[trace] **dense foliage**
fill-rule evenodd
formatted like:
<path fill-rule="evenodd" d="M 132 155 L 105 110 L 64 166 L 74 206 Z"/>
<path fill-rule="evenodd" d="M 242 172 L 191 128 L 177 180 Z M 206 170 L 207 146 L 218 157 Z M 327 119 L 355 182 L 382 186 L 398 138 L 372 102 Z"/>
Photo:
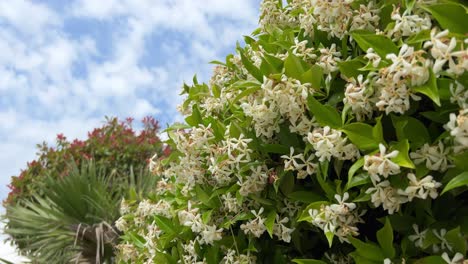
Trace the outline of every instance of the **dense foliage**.
<path fill-rule="evenodd" d="M 124 233 L 123 242 L 118 246 L 121 263 L 338 263 L 465 263 L 468 232 L 468 73 L 467 6 L 456 1 L 416 0 L 367 1 L 363 0 L 292 0 L 288 1 L 264 0 L 261 6 L 260 28 L 246 38 L 244 47 L 238 46 L 236 54 L 227 56 L 226 62 L 218 62 L 209 84 L 184 85 L 185 102 L 179 107 L 187 124 L 175 124 L 167 130 L 172 153 L 168 158 L 151 161 L 152 171 L 160 177 L 154 196 L 142 201 L 127 200 L 122 203 L 122 216 L 115 224 Z"/>
<path fill-rule="evenodd" d="M 97 128 L 88 133 L 88 138 L 83 140 L 76 139 L 72 141 L 68 141 L 66 137 L 62 134 L 57 135 L 56 146 L 51 148 L 46 142 L 38 146 L 38 150 L 37 159 L 28 163 L 26 169 L 22 171 L 19 176 L 12 177 L 12 181 L 10 187 L 11 191 L 5 204 L 15 204 L 19 202 L 28 200 L 35 193 L 42 193 L 44 189 L 45 177 L 50 176 L 57 179 L 64 178 L 69 173 L 68 166 L 71 161 L 79 166 L 84 161 L 88 161 L 92 160 L 97 166 L 115 170 L 121 177 L 128 177 L 131 167 L 135 172 L 139 172 L 147 166 L 147 160 L 156 153 L 161 152 L 161 145 L 158 136 L 159 125 L 155 119 L 151 117 L 147 117 L 142 120 L 143 129 L 137 133 L 132 127 L 133 118 L 127 118 L 124 122 L 120 121 L 116 118 L 109 118 L 102 127 Z"/>

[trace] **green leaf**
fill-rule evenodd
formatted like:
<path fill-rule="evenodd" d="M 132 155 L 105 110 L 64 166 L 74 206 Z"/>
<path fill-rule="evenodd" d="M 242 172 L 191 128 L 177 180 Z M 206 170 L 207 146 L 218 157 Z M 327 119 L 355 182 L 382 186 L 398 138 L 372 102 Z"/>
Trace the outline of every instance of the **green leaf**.
<path fill-rule="evenodd" d="M 382 116 L 380 116 L 376 118 L 375 117 L 376 123 L 373 128 L 373 134 L 374 138 L 378 140 L 380 142 L 384 142 L 383 129 L 381 120 L 382 118 Z"/>
<path fill-rule="evenodd" d="M 411 144 L 412 149 L 416 149 L 420 147 L 426 143 L 430 143 L 430 136 L 428 131 L 426 127 L 422 122 L 415 118 L 407 116 L 401 116 L 391 115 L 392 123 L 395 128 L 398 141 L 402 141 L 408 139 Z"/>
<path fill-rule="evenodd" d="M 267 231 L 270 236 L 270 238 L 273 238 L 273 229 L 275 221 L 277 214 L 275 210 L 271 210 L 273 211 L 270 211 L 265 221 L 265 226 Z"/>
<path fill-rule="evenodd" d="M 391 160 L 396 163 L 400 166 L 413 169 L 415 168 L 415 166 L 411 160 L 408 155 L 409 149 L 409 143 L 407 139 L 405 140 L 399 141 L 399 142 L 392 146 L 391 150 L 396 150 L 399 152 L 397 156 Z"/>
<path fill-rule="evenodd" d="M 365 66 L 365 64 L 362 60 L 361 58 L 354 58 L 356 59 L 340 62 L 339 61 L 338 66 L 341 74 L 342 74 L 348 78 L 357 78 L 358 75 L 364 73 L 358 69 L 360 69 Z"/>
<path fill-rule="evenodd" d="M 282 193 L 287 196 L 289 194 L 293 191 L 295 183 L 295 178 L 292 172 L 291 171 L 287 171 L 282 175 L 281 176 L 279 180 L 279 187 Z"/>
<path fill-rule="evenodd" d="M 379 243 L 385 256 L 386 257 L 391 259 L 395 257 L 395 249 L 393 245 L 393 230 L 389 219 L 387 218 L 386 217 L 384 226 L 382 229 L 378 230 L 376 235 Z"/>
<path fill-rule="evenodd" d="M 451 32 L 463 34 L 466 34 L 467 31 L 466 24 L 468 20 L 468 15 L 466 10 L 463 5 L 455 3 L 441 3 L 437 4 L 426 6 L 421 7 L 429 12 L 430 12 L 437 21 L 442 27 L 443 29 L 447 29 Z"/>
<path fill-rule="evenodd" d="M 284 64 L 285 74 L 289 77 L 296 78 L 294 79 L 300 80 L 303 75 L 306 71 L 305 69 L 309 67 L 308 66 L 306 62 L 305 62 L 301 59 L 290 52 L 284 62 Z"/>
<path fill-rule="evenodd" d="M 325 235 L 327 239 L 329 246 L 330 249 L 332 246 L 334 235 L 334 233 L 330 231 L 329 231 L 325 233 Z"/>
<path fill-rule="evenodd" d="M 447 264 L 447 262 L 440 256 L 429 256 L 418 260 L 413 263 L 417 264 Z"/>
<path fill-rule="evenodd" d="M 353 237 L 348 238 L 352 245 L 355 247 L 358 254 L 370 260 L 383 262 L 382 261 L 386 258 L 385 257 L 381 249 L 377 246 L 373 244 L 363 242 Z"/>
<path fill-rule="evenodd" d="M 295 201 L 299 201 L 305 203 L 312 203 L 318 201 L 323 200 L 323 197 L 320 195 L 312 191 L 297 191 L 295 192 L 290 193 L 286 196 L 290 199 Z"/>
<path fill-rule="evenodd" d="M 421 93 L 429 97 L 436 105 L 440 107 L 441 106 L 440 102 L 440 98 L 439 91 L 437 85 L 437 80 L 435 75 L 432 70 L 432 68 L 429 68 L 429 74 L 430 72 L 429 80 L 424 84 L 420 86 L 415 87 L 411 87 L 411 91 L 412 90 L 416 92 Z"/>
<path fill-rule="evenodd" d="M 463 186 L 468 186 L 468 171 L 466 171 L 462 173 L 453 178 L 445 187 L 442 192 L 441 195 L 450 190 Z"/>
<path fill-rule="evenodd" d="M 267 153 L 286 154 L 286 155 L 290 153 L 289 147 L 281 144 L 262 144 L 261 146 L 261 150 Z"/>
<path fill-rule="evenodd" d="M 364 150 L 372 150 L 378 148 L 380 141 L 374 137 L 374 131 L 373 127 L 365 123 L 356 122 L 344 126 L 342 130 L 344 131 L 352 143 L 356 145 L 359 149 Z"/>
<path fill-rule="evenodd" d="M 427 29 L 429 30 L 423 30 L 409 37 L 406 41 L 406 43 L 411 44 L 418 44 L 427 41 L 431 39 L 430 34 L 431 30 Z"/>
<path fill-rule="evenodd" d="M 203 120 L 200 112 L 197 105 L 195 103 L 192 107 L 192 114 L 185 119 L 186 123 L 193 127 L 195 127 L 203 123 Z"/>
<path fill-rule="evenodd" d="M 371 180 L 369 174 L 365 173 L 361 173 L 351 178 L 350 182 L 349 180 L 345 188 L 345 191 L 349 190 L 349 189 L 354 187 L 363 185 L 368 183 L 372 181 Z"/>
<path fill-rule="evenodd" d="M 318 65 L 315 65 L 311 66 L 309 70 L 308 70 L 302 74 L 299 80 L 303 83 L 310 83 L 312 88 L 316 90 L 318 90 L 321 88 L 321 84 L 323 79 L 323 69 Z"/>
<path fill-rule="evenodd" d="M 261 71 L 245 56 L 244 52 L 240 49 L 239 48 L 239 53 L 241 57 L 241 60 L 244 66 L 251 75 L 260 82 L 263 83 L 263 75 Z"/>
<path fill-rule="evenodd" d="M 451 157 L 450 159 L 455 166 L 459 169 L 461 170 L 468 171 L 468 163 L 466 162 L 468 159 L 468 152 L 466 151 Z"/>
<path fill-rule="evenodd" d="M 301 264 L 326 264 L 326 262 L 320 260 L 310 259 L 294 259 L 292 260 L 294 263 Z"/>
<path fill-rule="evenodd" d="M 447 232 L 446 236 L 445 237 L 454 250 L 453 252 L 458 252 L 465 253 L 466 251 L 466 241 L 463 236 L 460 230 L 460 226 Z"/>
<path fill-rule="evenodd" d="M 173 223 L 172 220 L 163 216 L 157 215 L 153 215 L 154 219 L 157 226 L 167 234 L 171 235 L 172 234 L 176 234 L 177 232 L 176 228 L 175 228 Z"/>
<path fill-rule="evenodd" d="M 313 114 L 317 121 L 319 123 L 323 126 L 329 126 L 332 128 L 340 128 L 342 125 L 342 123 L 340 115 L 336 109 L 329 105 L 323 105 L 319 102 L 311 95 L 309 95 L 307 100 L 308 102 L 309 111 Z"/>
<path fill-rule="evenodd" d="M 363 51 L 367 51 L 371 47 L 377 54 L 383 58 L 385 58 L 387 54 L 391 53 L 396 54 L 398 53 L 398 47 L 394 44 L 392 40 L 385 36 L 381 35 L 377 35 L 373 32 L 361 30 L 358 30 L 351 33 L 353 39 L 357 42 L 359 46 Z"/>

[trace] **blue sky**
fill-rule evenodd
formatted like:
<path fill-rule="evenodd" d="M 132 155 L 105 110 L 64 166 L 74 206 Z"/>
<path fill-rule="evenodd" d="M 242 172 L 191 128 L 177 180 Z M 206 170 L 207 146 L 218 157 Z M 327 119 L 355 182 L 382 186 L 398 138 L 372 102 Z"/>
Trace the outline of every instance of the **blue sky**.
<path fill-rule="evenodd" d="M 242 36 L 250 33 L 257 25 L 260 0 L 69 0 L 0 0 L 0 200 L 4 199 L 8 192 L 7 185 L 11 176 L 16 174 L 36 155 L 35 145 L 43 141 L 53 142 L 57 133 L 63 133 L 69 138 L 83 138 L 89 130 L 102 124 L 104 116 L 133 117 L 139 119 L 149 114 L 164 124 L 182 120 L 175 109 L 182 99 L 178 94 L 184 81 L 190 82 L 195 73 L 203 81 L 208 81 L 213 67 L 207 63 L 212 60 L 223 60 L 227 54 L 233 52 L 236 41 L 242 41 Z"/>

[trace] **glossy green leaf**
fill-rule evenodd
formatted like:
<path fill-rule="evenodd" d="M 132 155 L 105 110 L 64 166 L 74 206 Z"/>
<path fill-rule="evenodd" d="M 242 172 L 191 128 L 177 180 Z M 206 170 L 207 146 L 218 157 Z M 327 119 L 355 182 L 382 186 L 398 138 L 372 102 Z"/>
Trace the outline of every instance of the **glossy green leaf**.
<path fill-rule="evenodd" d="M 429 257 L 425 257 L 414 262 L 416 264 L 447 264 L 447 262 L 440 256 L 427 256 Z"/>
<path fill-rule="evenodd" d="M 265 226 L 267 231 L 270 236 L 270 238 L 273 238 L 273 231 L 275 220 L 277 215 L 276 211 L 273 210 L 269 212 L 265 221 Z"/>
<path fill-rule="evenodd" d="M 289 77 L 296 78 L 294 79 L 300 80 L 303 75 L 308 67 L 306 63 L 300 58 L 296 56 L 292 53 L 289 53 L 287 58 L 285 59 L 284 64 L 285 74 Z"/>
<path fill-rule="evenodd" d="M 442 192 L 441 195 L 448 191 L 449 191 L 456 188 L 464 186 L 468 186 L 468 171 L 466 171 L 458 175 L 451 180 L 449 182 L 445 187 Z"/>
<path fill-rule="evenodd" d="M 376 235 L 379 243 L 385 256 L 386 257 L 392 259 L 395 255 L 395 249 L 393 245 L 393 238 L 394 240 L 393 234 L 393 230 L 389 219 L 387 218 L 386 217 L 384 226 L 382 229 L 378 230 Z"/>
<path fill-rule="evenodd" d="M 351 33 L 352 37 L 358 44 L 363 51 L 367 51 L 370 47 L 379 55 L 383 58 L 385 58 L 387 54 L 391 53 L 396 54 L 398 53 L 398 49 L 392 40 L 385 36 L 381 35 L 377 35 L 373 32 L 361 30 L 358 30 Z"/>
<path fill-rule="evenodd" d="M 429 80 L 424 84 L 420 86 L 412 87 L 410 89 L 416 92 L 421 93 L 429 97 L 437 106 L 441 106 L 440 100 L 439 89 L 438 91 L 437 81 L 436 77 L 431 68 L 429 68 L 430 76 L 429 75 Z"/>
<path fill-rule="evenodd" d="M 157 215 L 153 215 L 154 219 L 157 226 L 167 234 L 176 234 L 177 232 L 176 228 L 175 228 L 173 223 L 172 220 L 163 216 Z"/>
<path fill-rule="evenodd" d="M 426 127 L 422 122 L 415 118 L 408 116 L 401 116 L 391 115 L 392 123 L 395 128 L 398 141 L 403 141 L 407 138 L 411 145 L 414 150 L 420 147 L 426 143 L 430 143 L 431 138 L 428 131 Z"/>
<path fill-rule="evenodd" d="M 363 71 L 358 70 L 362 68 L 366 65 L 365 64 L 361 58 L 354 58 L 356 59 L 340 62 L 339 61 L 338 66 L 341 74 L 342 74 L 348 78 L 357 78 L 358 74 L 363 74 Z"/>
<path fill-rule="evenodd" d="M 414 163 L 410 159 L 408 154 L 409 150 L 409 144 L 407 139 L 405 140 L 400 141 L 392 146 L 390 151 L 396 150 L 399 152 L 397 156 L 396 157 L 391 159 L 391 160 L 399 165 L 399 166 L 414 169 L 415 167 Z"/>
<path fill-rule="evenodd" d="M 432 14 L 437 21 L 441 25 L 443 29 L 447 29 L 451 32 L 463 34 L 467 34 L 467 27 L 466 27 L 468 19 L 468 15 L 466 9 L 463 5 L 456 3 L 440 3 L 431 5 L 425 6 L 422 7 Z"/>
<path fill-rule="evenodd" d="M 447 232 L 445 236 L 449 244 L 453 247 L 455 253 L 456 252 L 462 252 L 462 253 L 466 252 L 467 248 L 466 241 L 461 232 L 460 227 L 457 227 Z"/>
<path fill-rule="evenodd" d="M 321 84 L 323 79 L 323 69 L 318 65 L 312 65 L 307 71 L 302 74 L 299 80 L 303 83 L 310 83 L 312 88 L 316 90 L 318 90 L 321 88 Z"/>
<path fill-rule="evenodd" d="M 340 128 L 342 125 L 342 123 L 340 115 L 336 109 L 329 105 L 324 105 L 319 102 L 311 95 L 309 95 L 307 101 L 308 101 L 308 105 L 309 111 L 313 114 L 317 121 L 319 123 L 323 126 L 329 126 L 332 128 Z"/>
<path fill-rule="evenodd" d="M 286 196 L 290 199 L 294 201 L 299 201 L 305 203 L 312 203 L 314 202 L 323 200 L 325 198 L 320 195 L 314 192 L 310 191 L 298 191 L 290 193 Z"/>
<path fill-rule="evenodd" d="M 370 260 L 376 261 L 380 261 L 382 262 L 385 258 L 385 256 L 381 249 L 377 246 L 373 244 L 360 241 L 360 240 L 353 237 L 349 237 L 349 240 L 354 247 L 355 247 L 358 254 Z"/>
<path fill-rule="evenodd" d="M 371 125 L 364 123 L 356 122 L 344 126 L 342 129 L 346 134 L 352 143 L 362 150 L 368 150 L 377 149 L 379 145 L 380 141 L 374 137 L 373 128 Z"/>

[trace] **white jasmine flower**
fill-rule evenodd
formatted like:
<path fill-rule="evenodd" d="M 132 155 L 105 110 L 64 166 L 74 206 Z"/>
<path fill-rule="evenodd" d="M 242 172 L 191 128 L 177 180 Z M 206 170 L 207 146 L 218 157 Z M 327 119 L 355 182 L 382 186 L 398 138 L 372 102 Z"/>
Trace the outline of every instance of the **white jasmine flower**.
<path fill-rule="evenodd" d="M 399 190 L 399 193 L 407 196 L 410 202 L 415 197 L 422 199 L 426 199 L 429 195 L 433 200 L 438 196 L 437 187 L 438 189 L 442 184 L 433 180 L 433 177 L 429 175 L 420 180 L 419 181 L 413 173 L 408 173 L 407 176 L 410 182 L 409 186 L 404 190 Z"/>
<path fill-rule="evenodd" d="M 403 36 L 410 36 L 415 34 L 423 30 L 430 29 L 432 25 L 430 16 L 426 13 L 418 14 L 409 15 L 406 10 L 403 14 L 400 14 L 400 6 L 396 7 L 394 5 L 394 9 L 391 15 L 391 19 L 395 21 L 395 25 L 393 29 L 389 31 L 389 35 L 394 37 L 395 41 L 399 39 Z"/>
<path fill-rule="evenodd" d="M 455 86 L 452 82 L 450 85 L 451 96 L 450 100 L 452 103 L 456 103 L 458 104 L 460 108 L 468 108 L 468 89 L 465 89 L 465 88 L 462 84 L 457 81 L 455 81 Z"/>
<path fill-rule="evenodd" d="M 398 164 L 395 163 L 390 160 L 391 158 L 395 158 L 399 152 L 395 150 L 387 154 L 386 152 L 386 148 L 383 144 L 379 144 L 379 148 L 380 152 L 376 154 L 372 155 L 365 155 L 364 158 L 364 167 L 363 165 L 364 170 L 368 171 L 372 181 L 374 184 L 380 181 L 379 175 L 386 178 L 390 175 L 396 174 L 400 172 L 400 168 Z"/>
<path fill-rule="evenodd" d="M 448 162 L 447 158 L 450 150 L 449 148 L 445 148 L 442 142 L 443 141 L 439 141 L 437 145 L 430 146 L 428 143 L 424 144 L 421 148 L 414 152 L 411 152 L 410 155 L 411 159 L 413 159 L 414 163 L 417 164 L 425 163 L 426 167 L 431 170 L 443 172 L 448 169 Z"/>
<path fill-rule="evenodd" d="M 222 234 L 223 228 L 217 229 L 217 227 L 215 226 L 205 225 L 205 227 L 201 234 L 202 237 L 200 241 L 201 244 L 208 244 L 213 245 L 213 242 L 222 239 Z"/>
<path fill-rule="evenodd" d="M 433 234 L 440 240 L 440 246 L 439 248 L 438 244 L 434 244 L 433 247 L 434 252 L 438 252 L 441 248 L 443 250 L 448 249 L 450 252 L 453 249 L 451 245 L 450 245 L 445 237 L 447 233 L 447 230 L 443 228 L 439 230 L 439 231 L 435 229 L 432 230 Z"/>
<path fill-rule="evenodd" d="M 328 74 L 334 72 L 338 70 L 338 64 L 341 60 L 341 54 L 340 52 L 336 50 L 336 44 L 334 43 L 329 47 L 331 48 L 322 48 L 319 50 L 321 55 L 319 57 L 317 61 L 317 64 L 321 66 L 324 74 Z"/>
<path fill-rule="evenodd" d="M 468 147 L 468 109 L 467 108 L 460 110 L 458 116 L 453 113 L 450 114 L 450 121 L 444 126 L 446 130 L 450 131 L 450 135 L 454 138 L 455 143 L 454 150 L 455 153 L 458 153 L 467 149 Z"/>
<path fill-rule="evenodd" d="M 386 180 L 377 184 L 373 187 L 368 189 L 365 193 L 372 193 L 371 197 L 371 201 L 375 207 L 379 207 L 381 204 L 384 209 L 388 211 L 389 215 L 399 211 L 401 204 L 406 203 L 407 199 L 403 196 L 399 195 L 396 189 L 391 186 L 389 181 Z"/>
<path fill-rule="evenodd" d="M 296 229 L 286 227 L 285 224 L 289 222 L 289 218 L 288 217 L 284 217 L 281 221 L 279 215 L 277 215 L 275 221 L 275 223 L 273 227 L 273 234 L 285 242 L 289 243 L 291 239 L 291 233 Z"/>
<path fill-rule="evenodd" d="M 415 234 L 411 235 L 408 236 L 409 240 L 413 242 L 414 242 L 415 246 L 421 248 L 423 248 L 424 241 L 426 237 L 427 229 L 420 232 L 419 233 L 419 229 L 418 225 L 414 224 L 412 226 L 415 232 Z"/>
<path fill-rule="evenodd" d="M 450 259 L 450 258 L 446 252 L 445 252 L 441 255 L 444 260 L 445 261 L 449 264 L 461 264 L 465 263 L 463 254 L 459 252 L 458 252 L 454 255 L 453 259 Z"/>
<path fill-rule="evenodd" d="M 239 191 L 239 193 L 243 196 L 248 196 L 249 194 L 262 192 L 261 191 L 265 188 L 267 182 L 269 171 L 266 165 L 259 165 L 261 166 L 251 167 L 251 174 L 246 177 L 246 179 L 240 177 L 237 183 L 241 187 Z"/>
<path fill-rule="evenodd" d="M 375 31 L 378 25 L 380 18 L 377 14 L 381 11 L 376 6 L 376 5 L 373 1 L 369 1 L 367 5 L 360 4 L 359 9 L 353 11 L 352 23 L 349 31 L 358 30 L 362 30 Z"/>
<path fill-rule="evenodd" d="M 372 48 L 370 48 L 366 51 L 366 55 L 364 57 L 369 60 L 374 68 L 378 68 L 379 65 L 381 61 L 381 57 L 376 53 L 374 51 Z"/>
<path fill-rule="evenodd" d="M 266 219 L 261 216 L 264 210 L 263 206 L 257 213 L 254 209 L 251 211 L 255 218 L 240 226 L 241 230 L 243 230 L 245 234 L 251 233 L 252 234 L 257 238 L 261 236 L 266 230 L 266 225 L 265 227 L 264 223 Z"/>

